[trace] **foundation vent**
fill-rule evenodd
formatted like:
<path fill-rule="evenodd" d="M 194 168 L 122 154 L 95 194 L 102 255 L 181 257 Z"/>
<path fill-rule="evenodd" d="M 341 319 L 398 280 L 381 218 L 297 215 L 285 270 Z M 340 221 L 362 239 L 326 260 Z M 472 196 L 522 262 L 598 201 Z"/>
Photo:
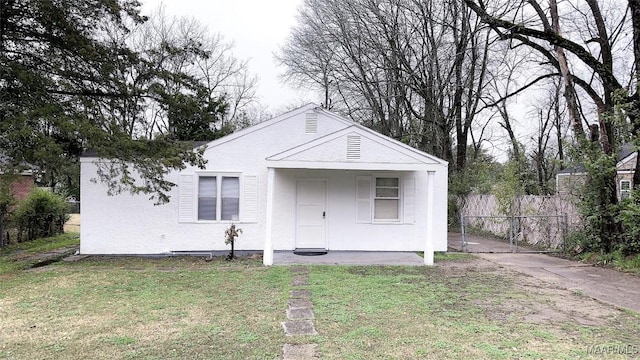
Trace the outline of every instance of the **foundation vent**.
<path fill-rule="evenodd" d="M 347 159 L 360 159 L 361 155 L 361 136 L 352 135 L 351 136 L 347 136 Z"/>

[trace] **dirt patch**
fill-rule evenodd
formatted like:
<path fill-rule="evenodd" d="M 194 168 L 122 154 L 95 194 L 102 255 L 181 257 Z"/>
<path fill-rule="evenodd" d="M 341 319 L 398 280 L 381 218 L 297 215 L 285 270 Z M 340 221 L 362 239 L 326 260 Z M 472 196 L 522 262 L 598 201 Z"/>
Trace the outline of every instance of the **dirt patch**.
<path fill-rule="evenodd" d="M 65 223 L 63 228 L 65 232 L 80 232 L 80 214 L 70 214 L 70 219 Z"/>
<path fill-rule="evenodd" d="M 620 309 L 610 304 L 604 303 L 574 291 L 561 288 L 557 286 L 517 272 L 506 267 L 499 266 L 482 258 L 462 263 L 451 262 L 442 264 L 442 269 L 453 274 L 447 277 L 451 280 L 458 276 L 465 276 L 465 273 L 483 272 L 489 279 L 503 279 L 504 283 L 509 283 L 509 292 L 505 293 L 504 297 L 476 299 L 470 302 L 469 306 L 476 306 L 484 311 L 486 317 L 495 321 L 504 322 L 513 320 L 535 324 L 557 324 L 570 322 L 586 326 L 598 326 L 606 324 L 608 320 L 621 313 Z"/>

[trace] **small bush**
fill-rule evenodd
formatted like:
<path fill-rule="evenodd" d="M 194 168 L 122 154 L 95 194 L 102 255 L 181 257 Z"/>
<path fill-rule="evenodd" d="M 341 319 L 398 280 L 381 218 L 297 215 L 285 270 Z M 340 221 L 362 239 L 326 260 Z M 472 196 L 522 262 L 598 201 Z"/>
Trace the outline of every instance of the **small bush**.
<path fill-rule="evenodd" d="M 566 239 L 566 250 L 570 253 L 576 254 L 593 253 L 604 253 L 603 248 L 602 239 L 595 234 L 591 232 L 587 229 L 583 229 L 577 230 L 568 233 Z"/>
<path fill-rule="evenodd" d="M 63 197 L 45 189 L 34 188 L 20 204 L 14 214 L 14 219 L 18 228 L 18 241 L 31 240 L 39 238 L 53 236 L 63 233 L 63 225 L 69 218 L 68 212 L 69 208 L 68 205 Z"/>
<path fill-rule="evenodd" d="M 620 247 L 624 255 L 640 253 L 640 194 L 635 190 L 632 194 L 631 198 L 625 199 L 620 206 L 620 211 L 617 218 L 622 224 L 624 231 Z"/>

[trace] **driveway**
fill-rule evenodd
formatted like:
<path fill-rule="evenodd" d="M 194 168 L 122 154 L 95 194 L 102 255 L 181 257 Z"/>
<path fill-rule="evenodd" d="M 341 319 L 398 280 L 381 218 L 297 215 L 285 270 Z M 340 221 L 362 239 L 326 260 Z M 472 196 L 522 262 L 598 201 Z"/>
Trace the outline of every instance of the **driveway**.
<path fill-rule="evenodd" d="M 612 304 L 616 306 L 640 312 L 640 276 L 624 273 L 610 269 L 598 267 L 592 265 L 560 258 L 543 254 L 527 253 L 482 253 L 476 248 L 479 257 L 504 267 L 532 277 L 540 281 L 565 289 L 575 291 L 600 301 Z M 449 238 L 450 248 L 457 248 L 460 240 L 460 234 L 450 233 Z M 503 243 L 492 244 L 490 239 L 481 239 L 480 243 L 489 248 L 497 248 L 504 247 Z"/>

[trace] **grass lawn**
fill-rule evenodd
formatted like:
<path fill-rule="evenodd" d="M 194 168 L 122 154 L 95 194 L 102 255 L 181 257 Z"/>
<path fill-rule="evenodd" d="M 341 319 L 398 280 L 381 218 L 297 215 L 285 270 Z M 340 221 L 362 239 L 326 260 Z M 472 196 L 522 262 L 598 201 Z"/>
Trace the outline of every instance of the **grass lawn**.
<path fill-rule="evenodd" d="M 602 354 L 588 354 L 590 347 L 616 345 L 621 348 L 630 345 L 629 352 L 640 351 L 640 318 L 637 314 L 620 310 L 574 293 L 560 289 L 549 289 L 549 284 L 536 284 L 534 280 L 500 268 L 485 265 L 449 266 L 444 265 L 435 268 L 417 267 L 311 267 L 310 277 L 316 321 L 315 326 L 320 335 L 314 342 L 318 343 L 324 359 L 565 359 L 589 358 L 602 359 Z M 608 354 L 607 358 L 617 358 Z"/>
<path fill-rule="evenodd" d="M 288 267 L 262 267 L 260 260 L 245 259 L 228 263 L 220 258 L 208 263 L 200 258 L 141 259 L 137 258 L 89 258 L 76 263 L 58 263 L 31 271 L 17 270 L 0 274 L 0 359 L 278 359 L 284 343 L 317 343 L 322 359 L 547 359 L 604 358 L 587 354 L 589 347 L 596 345 L 640 345 L 640 318 L 637 314 L 619 310 L 574 293 L 535 283 L 530 279 L 469 257 L 444 256 L 436 259 L 438 267 L 381 267 L 309 266 L 309 280 L 318 337 L 286 337 L 280 323 L 286 320 L 285 312 L 292 276 Z"/>

